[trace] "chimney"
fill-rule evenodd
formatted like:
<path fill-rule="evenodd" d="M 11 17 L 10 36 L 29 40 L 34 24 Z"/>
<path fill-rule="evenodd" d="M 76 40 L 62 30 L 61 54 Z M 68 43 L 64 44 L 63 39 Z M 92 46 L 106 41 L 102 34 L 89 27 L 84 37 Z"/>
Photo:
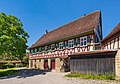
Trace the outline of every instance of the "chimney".
<path fill-rule="evenodd" d="M 85 13 L 84 16 L 86 15 Z"/>
<path fill-rule="evenodd" d="M 48 30 L 45 30 L 45 34 L 49 33 L 48 32 Z"/>

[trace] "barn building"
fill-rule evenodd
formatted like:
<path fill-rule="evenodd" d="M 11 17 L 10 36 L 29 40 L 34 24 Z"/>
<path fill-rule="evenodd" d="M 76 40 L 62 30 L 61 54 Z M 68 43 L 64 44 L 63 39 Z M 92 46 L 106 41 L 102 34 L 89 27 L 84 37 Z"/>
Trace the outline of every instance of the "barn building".
<path fill-rule="evenodd" d="M 76 53 L 69 55 L 70 59 L 70 70 L 72 73 L 76 73 L 93 74 L 106 74 L 110 73 L 114 74 L 116 79 L 119 80 L 120 80 L 120 22 L 104 39 L 100 42 L 101 46 L 101 49 L 100 50 L 96 50 L 92 51 L 82 52 Z"/>
<path fill-rule="evenodd" d="M 32 68 L 37 68 L 41 69 L 54 70 L 58 72 L 62 71 L 66 71 L 70 69 L 69 61 L 69 57 L 68 56 L 73 54 L 87 52 L 92 51 L 98 49 L 100 49 L 100 46 L 98 46 L 100 43 L 102 39 L 102 27 L 101 16 L 101 12 L 99 11 L 95 11 L 95 12 L 88 14 L 85 15 L 76 20 L 75 20 L 60 27 L 55 29 L 55 30 L 48 32 L 41 37 L 40 38 L 37 42 L 36 42 L 29 48 L 30 52 L 29 67 Z"/>

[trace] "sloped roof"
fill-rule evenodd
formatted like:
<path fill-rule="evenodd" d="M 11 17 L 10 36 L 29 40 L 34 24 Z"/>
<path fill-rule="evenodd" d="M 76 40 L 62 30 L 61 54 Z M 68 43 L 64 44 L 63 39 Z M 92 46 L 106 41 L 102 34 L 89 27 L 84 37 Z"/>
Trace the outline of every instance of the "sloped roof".
<path fill-rule="evenodd" d="M 90 14 L 88 14 L 78 19 L 73 21 L 58 28 L 52 31 L 48 32 L 48 33 L 43 35 L 36 43 L 32 45 L 29 49 L 32 48 L 34 48 L 50 42 L 51 42 L 65 38 L 66 38 L 80 34 L 81 34 L 92 31 L 97 27 L 99 21 L 100 15 L 100 11 L 95 11 L 97 12 L 94 12 Z"/>
<path fill-rule="evenodd" d="M 100 42 L 103 42 L 108 39 L 112 37 L 110 36 L 112 36 L 118 33 L 119 31 L 120 33 L 120 22 L 108 35 Z"/>

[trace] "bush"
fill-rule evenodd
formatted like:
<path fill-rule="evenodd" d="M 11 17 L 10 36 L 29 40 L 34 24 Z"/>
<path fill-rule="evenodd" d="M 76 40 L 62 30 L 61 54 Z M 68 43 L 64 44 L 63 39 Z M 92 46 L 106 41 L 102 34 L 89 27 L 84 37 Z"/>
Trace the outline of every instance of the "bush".
<path fill-rule="evenodd" d="M 85 74 L 77 73 L 79 74 L 76 73 L 74 74 L 68 74 L 64 76 L 68 77 L 72 77 L 81 78 L 90 79 L 94 79 L 107 80 L 114 80 L 115 79 L 115 75 L 112 73 L 105 73 L 104 75 L 100 74 L 96 75 L 92 74 Z"/>
<path fill-rule="evenodd" d="M 0 77 L 6 76 L 18 73 L 20 71 L 15 68 L 10 68 L 8 69 L 1 69 L 0 72 Z"/>
<path fill-rule="evenodd" d="M 5 63 L 5 67 L 8 68 L 13 68 L 14 66 L 14 64 L 10 62 L 9 61 L 6 65 Z"/>

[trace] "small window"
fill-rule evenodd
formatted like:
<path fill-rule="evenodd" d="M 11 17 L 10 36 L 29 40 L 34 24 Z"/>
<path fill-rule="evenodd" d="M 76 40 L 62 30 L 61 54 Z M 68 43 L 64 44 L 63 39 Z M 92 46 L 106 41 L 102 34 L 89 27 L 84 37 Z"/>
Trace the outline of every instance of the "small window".
<path fill-rule="evenodd" d="M 45 49 L 45 47 L 41 47 L 41 50 L 44 51 Z"/>
<path fill-rule="evenodd" d="M 55 48 L 55 44 L 52 44 L 51 47 L 52 50 L 56 49 Z"/>
<path fill-rule="evenodd" d="M 87 36 L 83 37 L 81 37 L 80 40 L 80 45 L 82 46 L 86 46 L 87 44 Z"/>
<path fill-rule="evenodd" d="M 59 49 L 63 49 L 63 42 L 60 42 L 59 45 Z"/>
<path fill-rule="evenodd" d="M 71 47 L 69 48 L 74 47 L 74 39 L 68 41 L 68 46 Z"/>

